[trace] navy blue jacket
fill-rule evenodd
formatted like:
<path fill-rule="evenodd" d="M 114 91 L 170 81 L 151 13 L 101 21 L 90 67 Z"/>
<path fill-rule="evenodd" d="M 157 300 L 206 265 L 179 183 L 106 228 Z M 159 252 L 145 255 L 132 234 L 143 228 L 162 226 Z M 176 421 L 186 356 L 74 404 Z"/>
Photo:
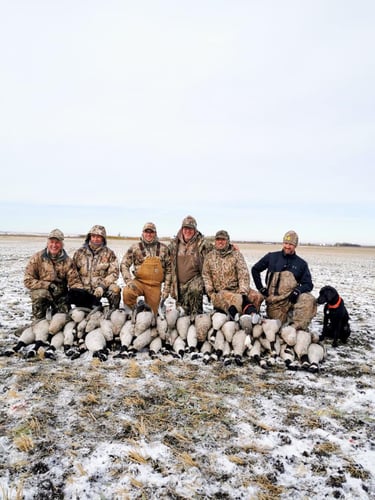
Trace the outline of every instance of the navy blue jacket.
<path fill-rule="evenodd" d="M 260 290 L 263 286 L 261 278 L 261 273 L 267 269 L 266 280 L 266 287 L 272 273 L 276 272 L 289 271 L 293 274 L 298 284 L 296 288 L 300 293 L 310 292 L 313 288 L 312 278 L 306 261 L 294 253 L 291 255 L 287 255 L 282 251 L 270 252 L 263 257 L 252 267 L 251 271 L 254 282 L 257 289 Z"/>

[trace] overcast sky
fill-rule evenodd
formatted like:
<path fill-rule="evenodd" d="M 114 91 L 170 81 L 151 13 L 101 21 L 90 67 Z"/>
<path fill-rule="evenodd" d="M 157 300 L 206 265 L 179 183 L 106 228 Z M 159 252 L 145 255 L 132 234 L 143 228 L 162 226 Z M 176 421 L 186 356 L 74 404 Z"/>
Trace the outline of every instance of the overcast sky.
<path fill-rule="evenodd" d="M 67 234 L 86 233 L 93 224 L 105 224 L 108 234 L 139 235 L 145 221 L 155 221 L 159 235 L 175 235 L 185 215 L 195 215 L 200 230 L 207 236 L 225 228 L 233 239 L 279 241 L 287 229 L 296 229 L 302 242 L 375 244 L 374 148 L 375 128 L 375 1 L 369 0 L 73 0 L 0 0 L 0 103 L 0 231 L 46 232 L 57 226 Z"/>

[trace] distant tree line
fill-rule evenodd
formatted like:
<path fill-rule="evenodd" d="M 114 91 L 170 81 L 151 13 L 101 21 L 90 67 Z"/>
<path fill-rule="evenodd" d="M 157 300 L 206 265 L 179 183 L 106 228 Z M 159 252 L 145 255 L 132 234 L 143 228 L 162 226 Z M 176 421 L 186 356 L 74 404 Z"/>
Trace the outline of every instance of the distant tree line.
<path fill-rule="evenodd" d="M 361 247 L 361 245 L 357 244 L 350 243 L 344 242 L 342 243 L 335 243 L 334 246 L 339 247 Z"/>

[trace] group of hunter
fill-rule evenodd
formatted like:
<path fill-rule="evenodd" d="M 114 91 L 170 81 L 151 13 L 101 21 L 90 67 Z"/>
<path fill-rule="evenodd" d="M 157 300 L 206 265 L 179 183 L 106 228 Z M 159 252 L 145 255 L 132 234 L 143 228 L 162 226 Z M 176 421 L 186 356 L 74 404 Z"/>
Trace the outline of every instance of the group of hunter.
<path fill-rule="evenodd" d="M 183 220 L 178 232 L 168 245 L 159 240 L 155 223 L 147 222 L 143 227 L 140 240 L 130 246 L 119 263 L 115 252 L 108 247 L 105 226 L 94 225 L 88 233 L 82 246 L 70 258 L 64 248 L 64 233 L 56 228 L 49 233 L 46 247 L 32 256 L 25 269 L 24 284 L 30 291 L 33 319 L 41 319 L 56 312 L 68 312 L 72 306 L 90 308 L 101 305 L 103 298 L 107 299 L 111 309 L 119 309 L 122 303 L 132 309 L 136 306 L 138 298 L 142 297 L 149 308 L 156 314 L 167 298 L 171 296 L 187 315 L 196 315 L 203 312 L 204 294 L 208 298 L 215 310 L 227 313 L 233 319 L 243 314 L 251 314 L 256 324 L 261 304 L 265 300 L 267 317 L 289 323 L 298 328 L 307 328 L 316 313 L 316 301 L 311 293 L 313 286 L 308 264 L 294 252 L 298 244 L 298 235 L 293 231 L 288 231 L 284 236 L 281 250 L 268 253 L 250 269 L 257 290 L 250 288 L 250 273 L 244 257 L 236 245 L 232 244 L 227 230 L 218 230 L 213 241 L 205 237 L 197 228 L 195 217 L 187 216 Z M 120 272 L 124 283 L 122 290 L 119 284 Z M 266 271 L 264 279 L 261 274 Z"/>

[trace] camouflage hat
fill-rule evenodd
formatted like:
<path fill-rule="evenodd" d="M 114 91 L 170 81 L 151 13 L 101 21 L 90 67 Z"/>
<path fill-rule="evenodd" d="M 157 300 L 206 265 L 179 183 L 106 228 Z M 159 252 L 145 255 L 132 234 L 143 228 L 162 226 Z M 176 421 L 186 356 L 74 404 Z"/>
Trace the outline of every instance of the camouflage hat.
<path fill-rule="evenodd" d="M 196 230 L 197 228 L 197 223 L 194 217 L 193 217 L 189 215 L 183 219 L 181 227 L 184 228 L 190 228 Z"/>
<path fill-rule="evenodd" d="M 143 231 L 150 230 L 151 230 L 156 233 L 156 228 L 155 224 L 151 222 L 146 222 L 148 223 L 145 223 L 143 227 Z"/>
<path fill-rule="evenodd" d="M 296 232 L 292 230 L 291 230 L 287 232 L 286 232 L 283 238 L 283 243 L 288 243 L 293 245 L 296 246 L 298 245 L 298 236 Z"/>
<path fill-rule="evenodd" d="M 90 230 L 88 234 L 92 234 L 102 236 L 105 240 L 106 238 L 106 230 L 104 226 L 100 225 L 94 225 Z"/>
<path fill-rule="evenodd" d="M 230 240 L 230 238 L 228 232 L 224 230 L 220 230 L 216 232 L 215 239 L 223 239 Z"/>
<path fill-rule="evenodd" d="M 60 241 L 63 241 L 64 239 L 64 235 L 62 231 L 58 229 L 55 229 L 51 231 L 48 236 L 48 239 L 56 239 Z"/>

